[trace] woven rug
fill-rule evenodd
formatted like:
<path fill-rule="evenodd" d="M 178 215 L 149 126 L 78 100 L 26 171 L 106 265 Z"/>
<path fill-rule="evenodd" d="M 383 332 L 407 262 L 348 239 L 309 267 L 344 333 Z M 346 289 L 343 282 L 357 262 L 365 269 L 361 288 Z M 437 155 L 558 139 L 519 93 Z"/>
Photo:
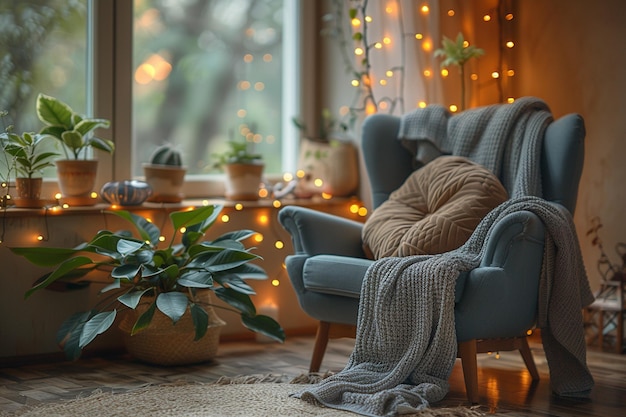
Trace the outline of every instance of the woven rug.
<path fill-rule="evenodd" d="M 214 383 L 208 384 L 183 382 L 145 387 L 119 394 L 108 393 L 98 390 L 85 397 L 24 408 L 14 414 L 4 414 L 0 412 L 0 416 L 45 417 L 80 417 L 84 416 L 147 417 L 273 417 L 285 416 L 354 417 L 359 415 L 350 412 L 321 407 L 288 396 L 300 388 L 297 384 L 310 383 L 315 382 L 315 377 L 302 376 L 283 383 L 286 377 L 276 376 L 243 376 L 232 378 L 225 377 Z M 475 417 L 489 415 L 505 415 L 510 417 L 514 414 L 488 414 L 484 407 L 434 407 L 417 414 L 407 415 L 424 417 L 437 416 Z"/>

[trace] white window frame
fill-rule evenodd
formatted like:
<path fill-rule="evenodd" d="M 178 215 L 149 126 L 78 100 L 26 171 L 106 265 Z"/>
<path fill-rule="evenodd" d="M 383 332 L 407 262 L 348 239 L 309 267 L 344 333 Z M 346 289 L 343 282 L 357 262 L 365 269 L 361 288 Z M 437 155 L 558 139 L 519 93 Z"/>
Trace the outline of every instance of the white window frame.
<path fill-rule="evenodd" d="M 90 0 L 92 5 L 94 54 L 93 67 L 94 114 L 111 120 L 111 129 L 103 131 L 101 135 L 114 141 L 116 145 L 116 152 L 111 156 L 99 152 L 98 158 L 101 162 L 98 175 L 98 184 L 101 185 L 107 181 L 128 179 L 132 177 L 131 165 L 133 152 L 132 133 L 132 46 L 133 2 L 128 0 Z M 315 48 L 316 26 L 310 17 L 315 15 L 315 2 L 296 0 L 285 0 L 285 38 L 284 49 L 283 106 L 282 131 L 284 136 L 282 142 L 282 163 L 284 172 L 295 172 L 300 134 L 291 121 L 292 117 L 301 115 L 301 99 L 303 90 L 312 91 L 311 87 L 303 86 L 302 82 L 313 83 L 314 79 L 311 74 L 312 69 L 301 64 L 303 60 L 308 60 L 303 54 L 311 55 L 315 53 Z M 184 192 L 188 198 L 223 196 L 223 175 L 190 176 L 186 178 Z M 287 71 L 290 67 L 296 71 Z"/>

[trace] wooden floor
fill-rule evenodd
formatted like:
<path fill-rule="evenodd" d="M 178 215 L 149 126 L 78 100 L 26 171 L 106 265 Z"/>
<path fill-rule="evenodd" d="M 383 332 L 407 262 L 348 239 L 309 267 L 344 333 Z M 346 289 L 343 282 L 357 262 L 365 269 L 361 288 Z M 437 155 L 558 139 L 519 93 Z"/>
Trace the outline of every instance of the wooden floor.
<path fill-rule="evenodd" d="M 96 390 L 119 393 L 152 384 L 177 381 L 213 382 L 223 375 L 228 376 L 271 373 L 291 377 L 306 373 L 313 344 L 313 337 L 293 337 L 284 344 L 248 342 L 221 343 L 217 360 L 211 363 L 182 367 L 160 367 L 141 364 L 124 355 L 102 358 L 83 359 L 73 363 L 61 362 L 0 368 L 0 414 L 12 412 L 24 406 L 85 396 Z M 513 416 L 581 416 L 614 417 L 626 415 L 626 355 L 589 350 L 588 363 L 596 382 L 590 401 L 578 401 L 555 398 L 550 393 L 548 367 L 540 344 L 532 343 L 531 347 L 542 379 L 534 385 L 518 354 L 513 352 L 502 352 L 498 360 L 494 355 L 479 355 L 479 368 L 481 408 L 485 413 L 505 412 Z M 353 339 L 331 340 L 321 370 L 340 371 L 353 347 Z M 467 405 L 460 363 L 456 363 L 450 381 L 450 391 L 442 403 L 447 406 Z"/>

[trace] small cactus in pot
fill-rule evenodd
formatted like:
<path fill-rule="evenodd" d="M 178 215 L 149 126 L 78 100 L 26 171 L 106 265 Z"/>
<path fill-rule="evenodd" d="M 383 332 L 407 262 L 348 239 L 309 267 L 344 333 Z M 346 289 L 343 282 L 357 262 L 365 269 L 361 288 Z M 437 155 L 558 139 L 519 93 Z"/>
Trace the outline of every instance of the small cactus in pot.
<path fill-rule="evenodd" d="M 149 163 L 143 165 L 145 180 L 149 184 L 153 191 L 152 196 L 148 198 L 148 202 L 171 203 L 177 203 L 183 200 L 184 196 L 182 190 L 186 169 L 183 165 L 181 151 L 168 143 L 159 147 L 153 152 Z"/>

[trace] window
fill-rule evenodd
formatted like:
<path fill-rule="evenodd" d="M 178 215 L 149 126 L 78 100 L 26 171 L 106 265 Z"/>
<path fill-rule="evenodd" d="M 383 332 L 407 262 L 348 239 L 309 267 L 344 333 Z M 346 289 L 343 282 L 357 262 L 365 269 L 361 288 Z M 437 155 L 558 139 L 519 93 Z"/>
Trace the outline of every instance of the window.
<path fill-rule="evenodd" d="M 151 153 L 160 144 L 171 143 L 180 148 L 190 176 L 212 173 L 211 154 L 224 149 L 227 141 L 245 141 L 253 151 L 263 155 L 268 173 L 281 173 L 282 66 L 283 0 L 212 0 L 167 2 L 158 0 L 135 0 L 133 39 L 133 136 L 134 140 L 133 175 L 142 175 L 141 163 L 148 161 Z"/>
<path fill-rule="evenodd" d="M 88 9 L 87 0 L 75 0 L 69 3 L 65 0 L 33 1 L 16 1 L 0 0 L 0 109 L 9 112 L 2 122 L 6 125 L 12 124 L 16 133 L 40 130 L 41 125 L 36 116 L 35 107 L 36 96 L 40 92 L 57 97 L 69 103 L 77 111 L 84 113 L 88 111 L 88 70 L 89 66 L 88 43 Z M 7 174 L 5 165 L 0 161 L 0 176 L 4 179 Z M 53 168 L 47 175 L 54 176 Z M 1 130 L 8 126 L 0 125 Z"/>
<path fill-rule="evenodd" d="M 19 2 L 0 0 L 0 27 L 2 59 L 0 63 L 0 109 L 9 108 L 17 130 L 38 130 L 41 126 L 35 115 L 35 99 L 39 91 L 55 96 L 69 103 L 77 111 L 110 119 L 113 127 L 100 135 L 114 140 L 117 148 L 113 157 L 100 154 L 99 183 L 141 176 L 141 163 L 147 162 L 153 149 L 160 144 L 170 142 L 180 147 L 189 170 L 185 192 L 189 196 L 217 195 L 215 189 L 207 186 L 212 181 L 219 183 L 219 176 L 210 170 L 212 153 L 220 151 L 227 140 L 248 140 L 256 151 L 264 155 L 268 175 L 294 169 L 297 132 L 289 120 L 299 112 L 296 98 L 298 93 L 299 0 L 293 0 L 86 0 L 47 0 Z M 47 175 L 53 188 L 55 174 L 53 169 Z M 17 26 L 26 30 L 11 30 Z"/>

